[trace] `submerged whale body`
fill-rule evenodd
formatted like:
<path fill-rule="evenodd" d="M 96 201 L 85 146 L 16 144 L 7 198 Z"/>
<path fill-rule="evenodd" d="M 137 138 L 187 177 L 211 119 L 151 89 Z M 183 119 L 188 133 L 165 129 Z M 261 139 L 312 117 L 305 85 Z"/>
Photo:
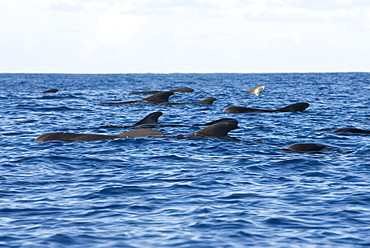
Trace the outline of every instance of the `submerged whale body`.
<path fill-rule="evenodd" d="M 370 134 L 370 130 L 366 130 L 354 128 L 339 128 L 341 129 L 337 129 L 331 132 L 336 133 L 353 133 L 366 134 Z"/>
<path fill-rule="evenodd" d="M 242 107 L 229 107 L 224 110 L 224 112 L 229 113 L 261 113 L 268 112 L 266 113 L 279 112 L 301 112 L 308 108 L 309 106 L 309 104 L 305 102 L 301 102 L 299 103 L 295 103 L 276 110 L 261 109 Z"/>
<path fill-rule="evenodd" d="M 194 92 L 194 89 L 190 88 L 179 88 L 177 89 L 169 90 L 169 92 L 177 93 L 188 92 Z M 130 95 L 135 94 L 153 94 L 161 92 L 165 92 L 163 91 L 139 91 L 137 92 L 133 92 L 129 93 Z"/>
<path fill-rule="evenodd" d="M 163 135 L 163 133 L 157 130 L 149 129 L 138 129 L 129 131 L 116 135 L 112 135 L 90 134 L 83 134 L 69 133 L 59 132 L 43 134 L 34 141 L 38 143 L 55 140 L 70 141 L 85 141 L 108 140 L 120 138 L 124 138 L 143 137 L 148 136 Z"/>
<path fill-rule="evenodd" d="M 182 103 L 178 103 L 164 102 L 159 104 L 160 106 L 165 105 L 182 105 L 197 104 L 208 105 L 212 105 L 215 100 L 218 100 L 215 98 L 212 97 L 204 99 L 202 101 L 191 103 L 186 102 Z"/>
<path fill-rule="evenodd" d="M 298 143 L 290 146 L 286 149 L 280 149 L 281 151 L 292 152 L 297 152 L 295 151 L 302 152 L 317 152 L 322 151 L 328 148 L 328 146 L 320 144 L 312 143 Z"/>
<path fill-rule="evenodd" d="M 174 93 L 175 92 L 166 91 L 164 92 L 159 92 L 152 95 L 148 97 L 141 100 L 134 101 L 118 102 L 110 102 L 100 103 L 100 105 L 116 105 L 131 104 L 140 102 L 149 103 L 159 103 L 168 102 L 169 97 L 173 95 Z"/>
<path fill-rule="evenodd" d="M 262 90 L 265 89 L 265 86 L 258 86 L 254 88 L 247 92 L 247 94 L 252 94 L 259 95 Z"/>

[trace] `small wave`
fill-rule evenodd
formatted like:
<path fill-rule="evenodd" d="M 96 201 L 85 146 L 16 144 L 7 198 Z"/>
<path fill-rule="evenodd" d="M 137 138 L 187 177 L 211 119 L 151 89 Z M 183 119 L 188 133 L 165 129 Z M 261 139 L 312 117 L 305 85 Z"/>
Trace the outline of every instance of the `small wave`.
<path fill-rule="evenodd" d="M 56 234 L 49 237 L 50 238 L 45 239 L 44 243 L 46 243 L 46 244 L 50 242 L 53 243 L 57 243 L 63 245 L 75 245 L 79 243 L 73 238 L 68 235 L 64 234 Z"/>
<path fill-rule="evenodd" d="M 319 223 L 314 224 L 310 223 L 304 223 L 306 222 L 296 220 L 292 218 L 284 217 L 270 217 L 263 221 L 266 225 L 273 227 L 282 228 L 291 228 L 296 229 L 300 228 L 307 229 L 326 229 L 327 227 L 322 225 Z"/>
<path fill-rule="evenodd" d="M 82 197 L 82 198 L 86 199 L 103 198 L 115 197 L 118 195 L 126 195 L 139 194 L 139 195 L 147 191 L 139 187 L 135 186 L 123 186 L 117 187 L 119 186 L 115 187 L 111 187 L 105 188 L 101 190 L 98 192 L 91 193 Z"/>
<path fill-rule="evenodd" d="M 76 109 L 64 106 L 60 107 L 49 107 L 39 108 L 35 108 L 32 110 L 37 111 L 48 112 L 53 111 L 58 112 L 71 111 L 76 110 Z"/>
<path fill-rule="evenodd" d="M 266 198 L 258 194 L 254 193 L 230 193 L 232 194 L 222 197 L 218 197 L 221 199 L 241 199 L 248 198 L 248 199 L 255 198 L 253 199 L 258 198 Z"/>
<path fill-rule="evenodd" d="M 331 177 L 331 175 L 326 173 L 318 172 L 308 172 L 306 173 L 302 173 L 302 176 L 311 177 Z"/>

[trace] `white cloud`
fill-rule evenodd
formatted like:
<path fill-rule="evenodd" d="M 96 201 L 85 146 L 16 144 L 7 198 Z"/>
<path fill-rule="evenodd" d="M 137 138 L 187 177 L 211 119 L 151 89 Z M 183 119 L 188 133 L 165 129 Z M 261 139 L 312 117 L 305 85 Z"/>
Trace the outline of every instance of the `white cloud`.
<path fill-rule="evenodd" d="M 296 45 L 299 45 L 301 40 L 301 36 L 300 32 L 294 31 L 289 32 L 275 33 L 269 35 L 267 38 L 268 40 L 279 39 L 285 39 L 293 41 Z"/>
<path fill-rule="evenodd" d="M 96 34 L 99 41 L 105 44 L 121 44 L 131 40 L 138 31 L 143 21 L 141 17 L 123 14 L 120 7 L 111 7 L 105 11 L 100 17 L 98 17 L 96 29 Z"/>
<path fill-rule="evenodd" d="M 232 7 L 236 6 L 239 2 L 238 0 L 230 0 L 224 1 L 226 0 L 195 0 L 195 2 L 203 4 L 209 4 L 217 6 L 223 8 Z"/>

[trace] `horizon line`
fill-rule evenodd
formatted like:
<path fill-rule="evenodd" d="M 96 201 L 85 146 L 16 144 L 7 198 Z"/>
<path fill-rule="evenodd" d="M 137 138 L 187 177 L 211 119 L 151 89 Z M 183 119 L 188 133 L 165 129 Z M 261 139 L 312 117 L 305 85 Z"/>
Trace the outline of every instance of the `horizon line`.
<path fill-rule="evenodd" d="M 284 73 L 288 74 L 299 73 L 297 74 L 304 73 L 314 73 L 312 74 L 319 73 L 370 73 L 370 71 L 365 71 L 357 70 L 359 71 L 349 70 L 341 70 L 343 71 L 337 70 L 339 71 L 256 71 L 242 72 L 218 71 L 220 72 L 214 71 L 189 71 L 183 72 L 179 71 L 165 72 L 150 72 L 152 71 L 144 72 L 51 72 L 53 71 L 47 72 L 40 71 L 28 72 L 22 71 L 16 72 L 12 72 L 0 71 L 0 74 L 265 74 Z"/>

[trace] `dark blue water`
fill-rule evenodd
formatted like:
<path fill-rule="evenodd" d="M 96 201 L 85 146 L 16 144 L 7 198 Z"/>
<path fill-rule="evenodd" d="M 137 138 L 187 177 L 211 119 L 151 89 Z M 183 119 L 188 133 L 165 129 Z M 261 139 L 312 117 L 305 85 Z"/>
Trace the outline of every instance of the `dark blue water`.
<path fill-rule="evenodd" d="M 0 247 L 259 247 L 370 247 L 370 135 L 353 134 L 349 135 L 330 133 L 334 129 L 351 126 L 370 130 L 370 73 L 330 73 L 306 74 L 127 74 L 105 75 L 43 74 L 0 74 L 1 169 L 0 180 Z M 236 142 L 212 138 L 203 139 L 139 138 L 95 141 L 91 142 L 56 142 L 34 143 L 35 138 L 44 133 L 61 131 L 83 133 L 117 134 L 128 130 L 117 128 L 100 128 L 106 125 L 131 125 L 153 111 L 163 111 L 159 123 L 191 125 L 204 123 L 221 118 L 237 118 L 240 128 L 228 133 L 242 141 Z M 212 106 L 193 105 L 163 106 L 142 103 L 117 106 L 103 106 L 98 103 L 117 100 L 124 101 L 143 99 L 144 95 L 127 95 L 131 91 L 166 90 L 188 86 L 196 90 L 192 93 L 176 94 L 170 97 L 170 102 L 195 102 L 207 97 L 218 98 Z M 222 113 L 227 106 L 244 106 L 258 108 L 275 109 L 301 101 L 310 103 L 310 107 L 302 113 L 264 113 L 238 114 Z M 334 146 L 340 149 L 317 153 L 287 153 L 278 150 L 299 142 L 313 142 Z M 158 127 L 167 135 L 189 134 L 201 128 L 194 127 Z M 260 96 L 244 94 L 257 85 L 266 85 Z M 52 88 L 60 89 L 57 94 L 44 94 L 40 92 Z"/>

